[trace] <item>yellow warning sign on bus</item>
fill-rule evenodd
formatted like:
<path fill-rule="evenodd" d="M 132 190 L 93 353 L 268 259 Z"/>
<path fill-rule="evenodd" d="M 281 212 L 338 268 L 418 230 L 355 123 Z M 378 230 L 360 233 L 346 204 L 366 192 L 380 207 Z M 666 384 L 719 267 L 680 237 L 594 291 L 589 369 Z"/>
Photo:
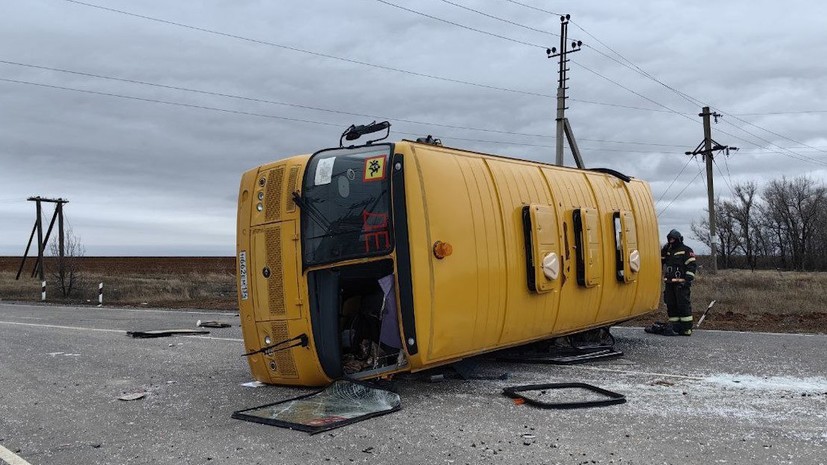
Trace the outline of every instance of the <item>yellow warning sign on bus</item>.
<path fill-rule="evenodd" d="M 366 158 L 365 161 L 363 181 L 365 182 L 381 180 L 385 178 L 385 163 L 386 157 L 383 155 L 374 157 Z"/>

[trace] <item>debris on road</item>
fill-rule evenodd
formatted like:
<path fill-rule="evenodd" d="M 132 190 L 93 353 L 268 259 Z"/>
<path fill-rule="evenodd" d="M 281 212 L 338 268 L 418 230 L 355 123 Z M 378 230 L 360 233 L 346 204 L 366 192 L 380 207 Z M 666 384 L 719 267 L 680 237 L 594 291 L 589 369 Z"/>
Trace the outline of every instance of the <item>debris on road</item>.
<path fill-rule="evenodd" d="M 589 384 L 577 382 L 570 383 L 555 383 L 519 386 L 508 387 L 503 390 L 503 394 L 516 400 L 519 399 L 524 403 L 532 405 L 540 408 L 551 409 L 569 409 L 593 407 L 607 406 L 625 403 L 626 401 L 625 395 L 597 387 Z M 597 397 L 584 400 L 564 402 L 545 402 L 532 397 L 524 396 L 522 392 L 540 391 L 540 395 L 546 394 L 548 390 L 561 390 L 564 389 L 582 389 L 599 396 Z"/>
<path fill-rule="evenodd" d="M 251 388 L 256 388 L 265 386 L 265 384 L 259 381 L 249 381 L 251 382 L 246 382 L 241 384 L 241 386 Z"/>
<path fill-rule="evenodd" d="M 136 338 L 150 338 L 167 337 L 175 335 L 198 335 L 209 334 L 209 331 L 203 330 L 177 329 L 173 329 L 171 330 L 158 330 L 136 331 L 127 331 L 126 334 L 131 337 Z"/>
<path fill-rule="evenodd" d="M 126 394 L 119 397 L 118 396 L 118 400 L 127 401 L 132 401 L 140 399 L 145 397 L 148 394 L 145 392 L 140 392 L 138 393 Z"/>
<path fill-rule="evenodd" d="M 204 321 L 198 320 L 196 324 L 197 327 L 221 328 L 227 328 L 232 326 L 231 324 L 223 322 L 215 321 Z"/>
<path fill-rule="evenodd" d="M 399 410 L 401 406 L 400 396 L 394 392 L 365 383 L 348 380 L 337 380 L 325 388 L 317 392 L 278 402 L 234 412 L 231 418 L 303 431 L 314 434 L 326 431 Z"/>

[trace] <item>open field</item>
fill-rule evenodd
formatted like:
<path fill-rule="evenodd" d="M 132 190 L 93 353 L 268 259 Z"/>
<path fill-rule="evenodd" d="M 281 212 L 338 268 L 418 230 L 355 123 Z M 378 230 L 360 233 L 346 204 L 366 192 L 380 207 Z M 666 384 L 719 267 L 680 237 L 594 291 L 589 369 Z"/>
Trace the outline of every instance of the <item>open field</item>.
<path fill-rule="evenodd" d="M 67 302 L 78 304 L 97 304 L 97 284 L 103 281 L 105 288 L 105 304 L 175 308 L 203 308 L 236 311 L 235 262 L 233 257 L 83 257 L 80 264 L 83 278 L 78 295 Z M 693 286 L 692 297 L 695 313 L 698 317 L 709 302 L 716 299 L 716 304 L 703 324 L 703 328 L 750 331 L 827 333 L 827 273 L 730 270 L 722 270 L 716 275 L 702 274 Z M 14 279 L 20 263 L 20 257 L 0 257 L 0 300 L 38 301 L 40 297 L 40 284 L 36 278 L 29 278 L 35 260 L 29 259 L 19 282 Z M 47 260 L 46 273 L 49 303 L 65 303 L 58 295 L 49 272 L 51 265 Z M 662 307 L 658 312 L 633 320 L 626 324 L 643 325 L 665 318 L 665 311 Z"/>
<path fill-rule="evenodd" d="M 55 280 L 51 273 L 54 267 L 50 260 L 46 260 L 47 301 L 74 304 L 97 303 L 98 284 L 104 282 L 104 303 L 128 306 L 142 306 L 176 308 L 198 308 L 236 310 L 235 262 L 233 257 L 81 257 L 79 265 L 81 279 L 77 294 L 64 301 L 54 284 Z M 40 300 L 40 281 L 30 277 L 36 260 L 29 258 L 19 281 L 15 279 L 20 263 L 20 257 L 0 257 L 0 300 L 36 301 Z"/>

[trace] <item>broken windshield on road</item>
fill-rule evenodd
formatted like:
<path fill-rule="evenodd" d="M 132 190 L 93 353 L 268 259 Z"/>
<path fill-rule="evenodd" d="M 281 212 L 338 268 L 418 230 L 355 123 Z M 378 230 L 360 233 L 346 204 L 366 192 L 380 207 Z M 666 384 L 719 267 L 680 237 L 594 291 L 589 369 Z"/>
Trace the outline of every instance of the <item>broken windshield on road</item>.
<path fill-rule="evenodd" d="M 355 258 L 388 254 L 392 249 L 392 233 L 390 225 L 390 186 L 389 177 L 391 145 L 382 144 L 351 149 L 345 148 L 318 152 L 310 160 L 305 174 L 301 196 L 297 202 L 301 210 L 301 234 L 304 265 L 308 266 Z"/>

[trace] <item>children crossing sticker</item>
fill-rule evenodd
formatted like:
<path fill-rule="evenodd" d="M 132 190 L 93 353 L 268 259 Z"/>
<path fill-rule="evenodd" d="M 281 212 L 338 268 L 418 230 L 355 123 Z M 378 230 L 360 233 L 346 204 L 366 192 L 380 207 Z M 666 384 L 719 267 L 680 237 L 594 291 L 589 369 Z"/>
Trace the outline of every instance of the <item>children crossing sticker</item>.
<path fill-rule="evenodd" d="M 386 158 L 385 154 L 380 156 L 366 158 L 365 162 L 363 180 L 365 182 L 381 180 L 385 178 L 385 164 Z"/>

